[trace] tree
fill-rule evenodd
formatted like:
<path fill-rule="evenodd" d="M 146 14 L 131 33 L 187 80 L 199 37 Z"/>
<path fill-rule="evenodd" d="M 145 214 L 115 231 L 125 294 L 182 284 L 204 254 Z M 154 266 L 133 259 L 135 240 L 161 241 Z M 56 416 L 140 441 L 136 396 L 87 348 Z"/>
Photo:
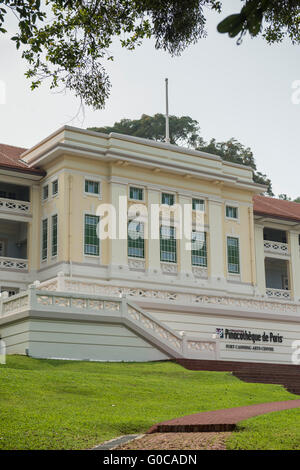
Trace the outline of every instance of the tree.
<path fill-rule="evenodd" d="M 11 39 L 15 42 L 17 49 L 22 48 L 22 56 L 28 64 L 26 75 L 31 81 L 31 89 L 39 87 L 44 80 L 49 80 L 51 88 L 64 87 L 73 91 L 82 102 L 96 109 L 103 108 L 110 91 L 110 82 L 104 66 L 106 60 L 114 60 L 109 50 L 114 38 L 119 38 L 122 46 L 132 51 L 146 38 L 154 38 L 156 48 L 166 50 L 172 55 L 179 55 L 185 48 L 206 36 L 205 26 L 206 20 L 205 13 L 210 9 L 221 12 L 221 1 L 215 0 L 48 0 L 44 3 L 39 0 L 0 0 L 0 34 L 7 33 L 5 27 L 9 13 L 13 14 L 16 21 L 15 32 Z M 219 31 L 233 37 L 239 36 L 239 43 L 247 30 L 252 37 L 261 33 L 269 43 L 278 42 L 288 35 L 293 43 L 300 43 L 299 15 L 300 11 L 300 1 L 292 0 L 242 0 L 243 5 L 240 12 L 224 19 L 218 26 Z"/>
<path fill-rule="evenodd" d="M 253 154 L 250 148 L 245 146 L 232 137 L 226 142 L 217 142 L 215 138 L 206 143 L 200 135 L 200 127 L 197 121 L 188 116 L 178 117 L 174 116 L 170 116 L 170 123 L 169 121 L 171 143 L 178 145 L 190 147 L 201 151 L 217 155 L 227 161 L 244 165 L 249 166 L 253 169 L 253 181 L 267 186 L 267 194 L 274 197 L 271 180 L 264 174 L 258 171 Z M 91 130 L 104 133 L 109 133 L 113 132 L 135 136 L 163 142 L 165 141 L 165 118 L 163 114 L 157 114 L 150 116 L 143 114 L 140 119 L 133 120 L 127 119 L 123 119 L 112 126 L 88 128 Z"/>
<path fill-rule="evenodd" d="M 300 24 L 299 20 L 300 10 L 300 0 L 242 0 L 244 4 L 240 12 L 229 16 L 220 22 L 217 29 L 221 33 L 227 33 L 231 37 L 235 37 L 239 35 L 238 43 L 241 43 L 242 38 L 247 32 L 253 37 L 257 36 L 261 34 L 269 44 L 273 43 L 280 42 L 287 36 L 294 44 L 299 44 L 300 40 Z"/>
<path fill-rule="evenodd" d="M 108 50 L 114 38 L 118 37 L 123 47 L 132 50 L 145 38 L 155 38 L 155 48 L 165 50 L 174 55 L 179 54 L 188 46 L 206 35 L 204 7 L 220 10 L 220 2 L 213 0 L 49 0 L 43 3 L 39 0 L 0 0 L 0 33 L 6 33 L 5 24 L 8 12 L 12 12 L 16 18 L 16 34 L 11 38 L 15 43 L 18 50 L 22 46 L 22 56 L 28 63 L 27 77 L 31 79 L 31 89 L 37 88 L 45 79 L 49 79 L 51 88 L 63 86 L 72 91 L 85 103 L 96 109 L 103 108 L 109 93 L 111 83 L 102 62 L 113 59 Z"/>
<path fill-rule="evenodd" d="M 165 141 L 165 115 L 158 113 L 153 116 L 143 114 L 140 119 L 133 120 L 127 119 L 123 119 L 119 122 L 116 122 L 112 127 L 90 128 L 90 130 L 107 133 L 113 132 L 145 138 L 158 141 Z M 179 117 L 171 115 L 173 116 L 169 116 L 170 130 L 170 143 L 180 145 L 191 147 L 195 147 L 199 136 L 199 123 L 188 116 Z"/>
<path fill-rule="evenodd" d="M 207 143 L 201 139 L 199 144 L 198 149 L 199 150 L 218 155 L 223 159 L 227 161 L 244 165 L 249 166 L 253 169 L 253 179 L 256 183 L 266 185 L 267 189 L 266 193 L 270 196 L 274 196 L 272 189 L 272 184 L 270 179 L 264 174 L 258 171 L 256 165 L 254 157 L 252 152 L 250 148 L 246 147 L 235 139 L 232 138 L 225 142 L 218 142 L 217 143 L 215 139 L 211 139 L 209 143 Z"/>

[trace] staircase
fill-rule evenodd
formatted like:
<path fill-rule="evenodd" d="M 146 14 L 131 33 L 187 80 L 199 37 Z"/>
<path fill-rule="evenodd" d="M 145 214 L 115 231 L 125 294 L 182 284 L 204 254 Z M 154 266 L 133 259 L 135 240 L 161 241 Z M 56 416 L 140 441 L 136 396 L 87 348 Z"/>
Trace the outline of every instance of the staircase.
<path fill-rule="evenodd" d="M 256 363 L 239 362 L 231 361 L 224 361 L 185 359 L 176 359 L 177 363 L 190 370 L 223 371 L 228 371 L 241 380 L 246 382 L 270 384 L 277 384 L 282 385 L 291 393 L 300 395 L 300 366 L 295 365 Z"/>

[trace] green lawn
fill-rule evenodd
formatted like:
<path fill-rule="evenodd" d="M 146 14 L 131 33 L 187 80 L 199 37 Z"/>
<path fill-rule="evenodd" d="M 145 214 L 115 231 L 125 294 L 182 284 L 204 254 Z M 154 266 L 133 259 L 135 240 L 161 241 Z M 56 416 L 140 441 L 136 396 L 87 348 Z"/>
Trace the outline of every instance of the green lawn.
<path fill-rule="evenodd" d="M 0 365 L 0 449 L 83 449 L 90 448 L 103 441 L 123 434 L 143 432 L 156 422 L 197 412 L 265 402 L 300 398 L 289 393 L 280 386 L 243 383 L 228 373 L 214 372 L 199 372 L 189 371 L 174 363 L 102 363 L 40 360 L 19 356 L 8 356 L 6 365 Z M 294 448 L 300 449 L 300 410 L 290 410 L 284 412 L 252 419 L 245 423 L 246 429 L 234 434 L 227 443 L 230 448 Z M 298 426 L 294 423 L 298 418 Z"/>

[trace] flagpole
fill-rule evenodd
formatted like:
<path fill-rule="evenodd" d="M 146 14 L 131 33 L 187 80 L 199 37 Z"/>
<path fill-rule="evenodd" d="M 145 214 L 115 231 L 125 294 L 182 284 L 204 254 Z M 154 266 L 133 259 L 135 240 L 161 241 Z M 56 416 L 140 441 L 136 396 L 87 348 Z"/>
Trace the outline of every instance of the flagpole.
<path fill-rule="evenodd" d="M 165 117 L 166 121 L 166 134 L 165 141 L 166 143 L 170 143 L 169 126 L 169 111 L 168 94 L 168 78 L 166 78 L 165 81 L 166 100 L 166 113 Z"/>

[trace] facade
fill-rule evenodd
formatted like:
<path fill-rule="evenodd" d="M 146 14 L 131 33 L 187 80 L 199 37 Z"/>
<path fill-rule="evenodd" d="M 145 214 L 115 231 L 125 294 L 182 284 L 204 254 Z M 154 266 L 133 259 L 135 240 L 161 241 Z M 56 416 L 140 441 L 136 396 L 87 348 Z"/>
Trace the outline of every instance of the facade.
<path fill-rule="evenodd" d="M 300 204 L 260 196 L 265 188 L 253 182 L 251 168 L 223 161 L 220 157 L 167 144 L 116 134 L 107 135 L 65 126 L 28 150 L 0 144 L 0 283 L 1 293 L 0 333 L 9 353 L 38 357 L 111 361 L 136 361 L 159 360 L 177 357 L 290 364 L 292 359 L 294 341 L 300 340 L 300 257 L 299 252 Z M 111 205 L 116 209 L 115 231 L 118 235 L 125 225 L 127 236 L 99 238 L 97 228 L 105 216 L 99 215 L 99 205 Z M 150 211 L 159 205 L 157 237 L 152 237 L 152 219 L 129 223 L 123 213 L 136 214 L 145 208 Z M 191 207 L 191 234 L 178 232 L 177 218 L 184 216 L 185 207 Z M 171 224 L 166 224 L 163 210 L 176 205 L 183 212 L 174 212 Z M 202 241 L 196 249 L 186 249 L 191 238 Z M 200 213 L 202 222 L 200 231 L 195 220 Z"/>

